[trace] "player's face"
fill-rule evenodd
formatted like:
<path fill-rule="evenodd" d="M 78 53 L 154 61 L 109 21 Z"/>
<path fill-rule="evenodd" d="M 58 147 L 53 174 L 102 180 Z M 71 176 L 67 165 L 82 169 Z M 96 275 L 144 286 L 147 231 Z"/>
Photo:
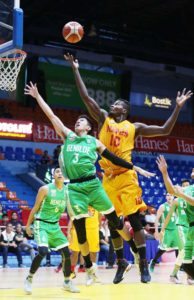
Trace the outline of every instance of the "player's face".
<path fill-rule="evenodd" d="M 186 181 L 182 183 L 182 187 L 186 187 L 190 185 L 190 182 L 188 181 Z"/>
<path fill-rule="evenodd" d="M 109 113 L 111 115 L 120 115 L 125 113 L 126 111 L 125 107 L 124 109 L 123 101 L 118 100 L 116 101 L 111 105 Z"/>
<path fill-rule="evenodd" d="M 174 196 L 168 193 L 167 195 L 166 193 L 166 201 L 170 204 L 171 204 L 174 198 Z"/>
<path fill-rule="evenodd" d="M 75 126 L 75 132 L 78 133 L 82 131 L 89 131 L 91 129 L 88 123 L 87 119 L 83 118 L 80 118 L 76 121 Z"/>
<path fill-rule="evenodd" d="M 53 175 L 55 180 L 57 181 L 64 182 L 65 179 L 62 173 L 60 168 L 56 168 L 58 169 L 55 169 L 55 171 Z"/>

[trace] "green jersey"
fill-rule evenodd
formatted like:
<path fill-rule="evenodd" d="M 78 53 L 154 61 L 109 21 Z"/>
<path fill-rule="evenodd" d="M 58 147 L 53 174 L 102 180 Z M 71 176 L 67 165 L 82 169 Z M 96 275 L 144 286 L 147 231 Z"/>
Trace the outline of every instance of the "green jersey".
<path fill-rule="evenodd" d="M 176 228 L 176 215 L 174 211 L 167 226 L 166 227 L 167 230 L 172 230 Z M 162 217 L 162 223 L 163 223 L 167 216 L 170 210 L 171 207 L 167 202 L 163 204 L 164 209 L 161 219 Z"/>
<path fill-rule="evenodd" d="M 47 195 L 42 202 L 41 206 L 38 212 L 36 213 L 35 218 L 36 218 L 50 222 L 55 222 L 59 221 L 61 214 L 65 211 L 66 207 L 66 188 L 64 185 L 62 189 L 58 189 L 55 185 L 54 183 L 47 184 L 48 188 L 48 193 Z"/>
<path fill-rule="evenodd" d="M 183 198 L 177 198 L 178 203 L 177 212 L 177 220 L 176 224 L 179 225 L 186 227 L 188 227 L 189 226 L 187 217 L 186 210 L 185 212 L 187 205 Z"/>
<path fill-rule="evenodd" d="M 59 163 L 62 168 L 63 175 L 71 180 L 72 179 L 76 179 L 90 176 L 96 174 L 96 170 L 95 163 L 98 156 L 96 151 L 97 147 L 95 138 L 89 135 L 81 136 L 77 136 L 72 130 L 68 135 L 62 147 L 59 159 Z"/>
<path fill-rule="evenodd" d="M 189 203 L 185 201 L 186 205 L 186 208 L 185 210 L 187 217 L 189 225 L 191 222 L 194 222 L 194 206 L 190 205 Z M 185 194 L 194 197 L 194 185 L 191 185 L 187 187 L 184 189 Z"/>

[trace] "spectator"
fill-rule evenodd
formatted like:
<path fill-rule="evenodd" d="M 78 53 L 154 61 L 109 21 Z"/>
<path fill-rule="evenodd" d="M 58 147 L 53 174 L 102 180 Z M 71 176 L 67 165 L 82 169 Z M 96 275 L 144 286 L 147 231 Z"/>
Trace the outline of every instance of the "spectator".
<path fill-rule="evenodd" d="M 107 264 L 106 269 L 110 269 L 113 268 L 114 263 L 115 259 L 114 249 L 112 244 L 110 236 L 110 232 L 108 226 L 107 220 L 102 220 L 101 223 L 100 231 L 99 231 L 100 249 L 100 253 L 102 253 L 105 255 Z"/>
<path fill-rule="evenodd" d="M 3 212 L 3 207 L 1 203 L 0 206 L 0 223 L 2 219 L 4 213 Z"/>
<path fill-rule="evenodd" d="M 7 223 L 9 222 L 9 218 L 7 214 L 8 213 L 4 213 L 2 216 L 1 225 L 2 226 L 6 227 Z"/>
<path fill-rule="evenodd" d="M 23 267 L 22 261 L 22 257 L 21 252 L 18 247 L 14 240 L 15 236 L 15 232 L 13 231 L 13 227 L 11 223 L 7 223 L 6 228 L 1 234 L 1 242 L 3 261 L 3 268 L 8 268 L 7 261 L 8 252 L 11 252 L 15 254 L 17 258 L 18 262 L 18 267 Z"/>
<path fill-rule="evenodd" d="M 12 224 L 14 229 L 16 228 L 17 224 L 19 224 L 23 225 L 22 221 L 18 219 L 18 215 L 17 212 L 13 211 L 11 215 L 10 223 Z"/>
<path fill-rule="evenodd" d="M 58 165 L 58 159 L 61 149 L 61 145 L 59 145 L 54 149 L 53 154 L 53 165 Z"/>
<path fill-rule="evenodd" d="M 35 256 L 35 251 L 33 247 L 28 241 L 22 228 L 21 224 L 18 223 L 16 226 L 15 236 L 14 239 L 16 244 L 21 252 L 26 252 L 30 254 L 31 258 L 31 260 L 33 260 Z"/>
<path fill-rule="evenodd" d="M 150 234 L 153 235 L 155 231 L 155 224 L 156 216 L 156 212 L 155 208 L 151 207 L 149 207 L 146 213 L 145 218 L 145 224 L 146 222 L 145 227 L 146 231 Z"/>
<path fill-rule="evenodd" d="M 49 155 L 48 156 L 48 152 L 46 149 L 43 153 L 42 158 L 41 156 L 40 163 L 43 165 L 47 165 L 51 163 L 51 159 Z"/>

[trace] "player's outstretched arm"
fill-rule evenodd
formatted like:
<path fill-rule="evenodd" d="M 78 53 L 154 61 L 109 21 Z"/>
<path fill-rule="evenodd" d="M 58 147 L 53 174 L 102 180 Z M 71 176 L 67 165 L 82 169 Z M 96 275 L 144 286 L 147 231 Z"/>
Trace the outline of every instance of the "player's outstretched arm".
<path fill-rule="evenodd" d="M 30 95 L 34 98 L 35 98 L 37 102 L 43 111 L 49 119 L 58 135 L 63 139 L 67 136 L 70 130 L 66 127 L 63 124 L 60 119 L 56 116 L 48 105 L 41 96 L 38 91 L 37 85 L 30 82 L 30 84 L 25 87 L 24 92 L 25 90 L 25 95 Z"/>
<path fill-rule="evenodd" d="M 135 165 L 134 164 L 133 169 L 141 175 L 147 178 L 150 178 L 155 176 L 156 174 L 143 169 L 142 168 Z"/>
<path fill-rule="evenodd" d="M 162 126 L 152 125 L 148 125 L 141 123 L 134 123 L 136 128 L 136 137 L 140 135 L 148 137 L 161 136 L 169 135 L 171 132 L 173 128 L 178 117 L 179 113 L 181 109 L 185 103 L 193 94 L 190 90 L 188 91 L 187 92 L 185 88 L 182 92 L 183 93 L 179 92 L 177 94 L 176 101 L 176 105 L 174 110 L 171 115 L 166 122 Z"/>
<path fill-rule="evenodd" d="M 79 64 L 77 59 L 74 60 L 74 57 L 68 53 L 63 57 L 70 63 L 70 64 L 73 70 L 74 75 L 76 83 L 80 96 L 82 99 L 88 110 L 88 111 L 92 117 L 93 118 L 100 124 L 103 124 L 106 116 L 107 116 L 107 112 L 101 109 L 97 102 L 92 98 L 89 95 L 86 87 L 81 77 L 79 70 Z"/>
<path fill-rule="evenodd" d="M 160 171 L 161 171 L 163 178 L 165 186 L 168 192 L 169 193 L 173 195 L 175 195 L 175 187 L 172 182 L 169 176 L 167 169 L 167 164 L 165 159 L 163 155 L 161 155 L 157 158 L 156 162 Z"/>
<path fill-rule="evenodd" d="M 133 164 L 124 160 L 121 158 L 117 156 L 108 150 L 102 142 L 98 140 L 96 140 L 97 142 L 97 151 L 98 151 L 100 155 L 104 157 L 110 161 L 114 164 L 122 167 L 128 169 L 133 169 Z"/>
<path fill-rule="evenodd" d="M 178 201 L 174 200 L 173 205 L 171 205 L 170 209 L 163 223 L 161 230 L 161 232 L 164 232 L 169 222 L 174 211 L 176 210 L 177 206 L 177 202 Z"/>
<path fill-rule="evenodd" d="M 191 205 L 194 206 L 194 197 L 193 197 L 189 195 L 184 194 L 183 188 L 179 186 L 175 186 L 175 192 L 174 194 L 178 197 L 182 198 Z"/>
<path fill-rule="evenodd" d="M 159 227 L 159 221 L 164 211 L 164 205 L 162 204 L 157 211 L 155 222 L 155 234 L 154 232 L 155 239 L 160 240 Z"/>
<path fill-rule="evenodd" d="M 32 235 L 31 231 L 30 226 L 33 222 L 34 220 L 34 216 L 39 210 L 42 203 L 48 192 L 48 190 L 46 186 L 42 186 L 39 190 L 37 194 L 35 203 L 32 209 L 28 218 L 28 220 L 26 226 L 26 231 L 27 235 L 31 236 Z"/>

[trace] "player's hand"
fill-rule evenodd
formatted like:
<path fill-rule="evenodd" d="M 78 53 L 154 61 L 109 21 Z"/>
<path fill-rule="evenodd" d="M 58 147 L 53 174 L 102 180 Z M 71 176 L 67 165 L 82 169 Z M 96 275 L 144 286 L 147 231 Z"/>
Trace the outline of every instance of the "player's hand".
<path fill-rule="evenodd" d="M 189 99 L 193 94 L 194 93 L 190 90 L 186 92 L 186 88 L 184 88 L 182 92 L 182 93 L 179 91 L 178 91 L 176 99 L 176 103 L 178 106 L 178 107 L 182 108 L 182 107 L 188 98 Z"/>
<path fill-rule="evenodd" d="M 156 164 L 157 162 L 158 167 L 162 174 L 163 173 L 167 172 L 167 164 L 165 159 L 163 155 L 159 155 L 161 156 L 157 157 Z"/>
<path fill-rule="evenodd" d="M 135 166 L 134 167 L 134 168 L 138 173 L 147 178 L 154 177 L 156 174 L 145 170 L 139 167 Z"/>
<path fill-rule="evenodd" d="M 69 61 L 73 69 L 78 69 L 79 68 L 79 64 L 77 59 L 74 59 L 74 56 L 68 53 L 64 55 L 64 58 L 68 61 Z"/>
<path fill-rule="evenodd" d="M 26 228 L 26 232 L 29 237 L 33 236 L 33 232 L 31 228 L 28 226 Z"/>
<path fill-rule="evenodd" d="M 26 95 L 30 95 L 34 98 L 37 98 L 39 94 L 37 87 L 37 85 L 32 83 L 30 80 L 30 85 L 26 84 L 26 86 L 24 90 L 24 94 Z"/>
<path fill-rule="evenodd" d="M 184 194 L 184 189 L 180 186 L 176 185 L 175 187 L 174 185 L 174 195 L 178 197 L 182 198 L 182 197 Z"/>

